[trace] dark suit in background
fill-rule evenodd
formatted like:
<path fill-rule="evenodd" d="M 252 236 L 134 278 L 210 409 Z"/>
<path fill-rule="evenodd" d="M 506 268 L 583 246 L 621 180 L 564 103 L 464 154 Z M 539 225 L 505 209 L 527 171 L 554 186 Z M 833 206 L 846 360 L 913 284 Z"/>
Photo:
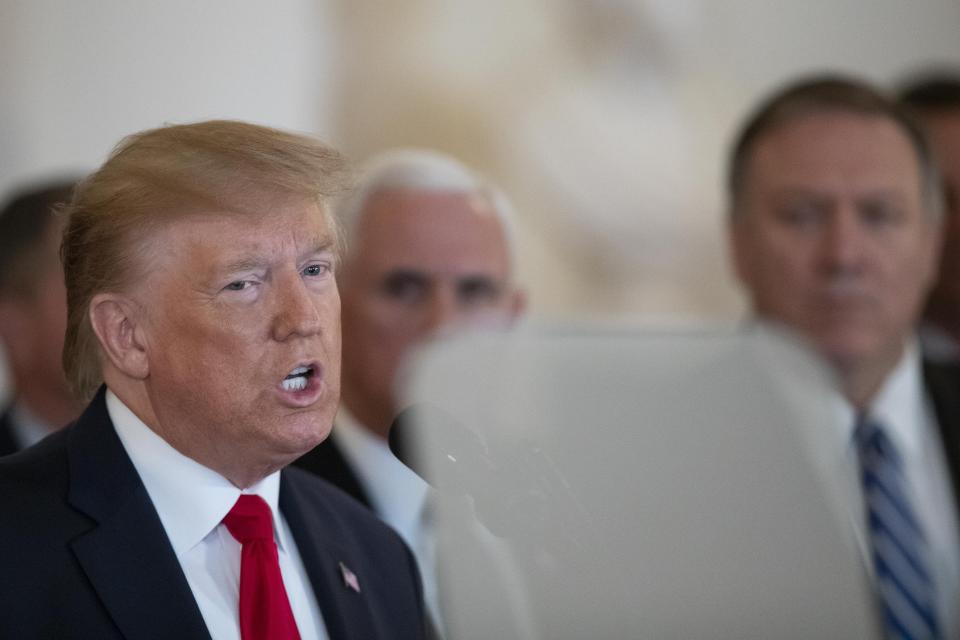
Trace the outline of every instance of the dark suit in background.
<path fill-rule="evenodd" d="M 295 461 L 292 465 L 310 472 L 333 484 L 370 509 L 373 508 L 368 492 L 363 486 L 361 481 L 346 459 L 333 434 L 327 439 L 303 456 Z"/>
<path fill-rule="evenodd" d="M 434 527 L 438 599 L 446 626 L 445 633 L 449 640 L 484 637 L 525 638 L 550 637 L 542 635 L 533 605 L 533 594 L 527 592 L 526 577 L 509 539 L 499 540 L 487 531 L 474 515 L 472 504 L 463 500 L 439 500 L 443 505 L 434 518 L 440 517 L 440 525 Z M 294 462 L 293 465 L 315 474 L 335 485 L 376 513 L 371 497 L 375 492 L 366 485 L 360 471 L 353 466 L 337 439 L 335 426 L 334 433 L 318 446 Z M 442 637 L 438 629 L 429 629 L 431 636 Z M 454 602 L 461 606 L 454 610 Z"/>
<path fill-rule="evenodd" d="M 16 440 L 13 429 L 11 411 L 8 406 L 0 415 L 0 456 L 8 455 L 16 452 L 20 448 Z"/>
<path fill-rule="evenodd" d="M 960 365 L 924 362 L 923 369 L 924 385 L 931 401 L 936 418 L 943 447 L 945 459 L 950 471 L 952 490 L 958 513 L 960 513 Z"/>

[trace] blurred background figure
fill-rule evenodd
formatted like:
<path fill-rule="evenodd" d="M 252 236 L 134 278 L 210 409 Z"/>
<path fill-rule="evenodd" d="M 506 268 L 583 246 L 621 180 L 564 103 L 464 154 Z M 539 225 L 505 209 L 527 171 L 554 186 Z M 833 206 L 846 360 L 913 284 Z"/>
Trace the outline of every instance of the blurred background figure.
<path fill-rule="evenodd" d="M 66 323 L 66 300 L 59 254 L 62 224 L 54 210 L 70 199 L 74 182 L 60 181 L 24 190 L 12 196 L 0 212 L 0 334 L 5 350 L 12 383 L 11 399 L 0 417 L 0 455 L 5 455 L 29 446 L 76 417 L 81 406 L 70 392 L 61 364 L 61 359 Z"/>
<path fill-rule="evenodd" d="M 925 356 L 931 359 L 960 362 L 960 68 L 953 71 L 932 72 L 916 76 L 904 86 L 901 92 L 901 100 L 919 120 L 926 132 L 944 183 L 946 206 L 944 224 L 944 238 L 938 277 L 927 302 L 921 336 Z"/>
<path fill-rule="evenodd" d="M 338 209 L 346 238 L 346 251 L 337 277 L 342 301 L 343 367 L 340 408 L 331 437 L 295 463 L 337 484 L 376 512 L 402 535 L 415 552 L 424 577 L 426 598 L 436 625 L 442 628 L 435 574 L 435 540 L 425 514 L 428 486 L 390 452 L 387 440 L 391 424 L 401 408 L 397 399 L 404 366 L 414 349 L 442 334 L 472 328 L 504 328 L 516 321 L 525 308 L 525 294 L 515 283 L 511 207 L 503 193 L 450 156 L 423 150 L 394 150 L 373 158 L 360 177 L 354 194 Z"/>
<path fill-rule="evenodd" d="M 826 76 L 795 84 L 761 105 L 740 132 L 729 165 L 730 239 L 735 269 L 760 320 L 784 326 L 807 338 L 833 368 L 845 401 L 839 426 L 824 438 L 837 491 L 848 499 L 852 523 L 874 581 L 884 627 L 896 637 L 956 637 L 960 596 L 960 546 L 957 534 L 957 483 L 960 472 L 960 412 L 956 372 L 923 365 L 913 332 L 926 294 L 935 279 L 940 242 L 942 196 L 932 156 L 917 125 L 893 101 L 863 82 Z"/>

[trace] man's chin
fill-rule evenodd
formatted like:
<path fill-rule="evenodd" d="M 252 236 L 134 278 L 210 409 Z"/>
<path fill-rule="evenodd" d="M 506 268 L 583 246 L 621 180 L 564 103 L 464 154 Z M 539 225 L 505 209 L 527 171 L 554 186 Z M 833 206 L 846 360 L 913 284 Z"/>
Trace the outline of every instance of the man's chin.
<path fill-rule="evenodd" d="M 298 415 L 287 420 L 279 428 L 279 446 L 295 459 L 311 450 L 329 437 L 332 430 L 332 416 L 329 411 L 317 411 Z"/>
<path fill-rule="evenodd" d="M 890 359 L 884 355 L 893 349 L 886 348 L 881 341 L 863 333 L 853 333 L 849 332 L 819 337 L 818 344 L 823 355 L 833 368 L 841 374 L 855 372 L 864 368 L 873 366 L 880 361 Z"/>

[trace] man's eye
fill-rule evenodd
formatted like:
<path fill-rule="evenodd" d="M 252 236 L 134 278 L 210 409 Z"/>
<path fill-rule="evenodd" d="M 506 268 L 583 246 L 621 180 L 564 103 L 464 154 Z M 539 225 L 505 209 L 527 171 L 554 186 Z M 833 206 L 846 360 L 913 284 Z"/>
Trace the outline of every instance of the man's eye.
<path fill-rule="evenodd" d="M 224 287 L 225 290 L 236 291 L 240 291 L 247 288 L 252 284 L 248 281 L 235 281 L 230 283 Z"/>
<path fill-rule="evenodd" d="M 382 285 L 382 291 L 389 298 L 407 303 L 413 303 L 419 301 L 426 295 L 428 288 L 428 284 L 425 279 L 412 274 L 400 273 L 402 274 L 392 274 L 385 279 Z"/>
<path fill-rule="evenodd" d="M 313 277 L 322 275 L 330 271 L 330 265 L 326 264 L 313 264 L 304 268 L 302 272 L 305 276 Z"/>
<path fill-rule="evenodd" d="M 474 304 L 481 304 L 493 301 L 500 297 L 501 291 L 500 287 L 496 282 L 489 278 L 481 277 L 475 278 L 467 278 L 458 283 L 457 293 L 459 301 L 463 304 L 469 305 Z"/>
<path fill-rule="evenodd" d="M 903 217 L 903 212 L 900 207 L 892 203 L 884 201 L 874 201 L 863 203 L 860 209 L 861 218 L 867 226 L 876 227 L 885 226 L 899 222 Z"/>
<path fill-rule="evenodd" d="M 778 216 L 781 221 L 791 226 L 804 227 L 813 225 L 819 221 L 824 217 L 824 208 L 812 203 L 800 203 L 781 208 Z"/>

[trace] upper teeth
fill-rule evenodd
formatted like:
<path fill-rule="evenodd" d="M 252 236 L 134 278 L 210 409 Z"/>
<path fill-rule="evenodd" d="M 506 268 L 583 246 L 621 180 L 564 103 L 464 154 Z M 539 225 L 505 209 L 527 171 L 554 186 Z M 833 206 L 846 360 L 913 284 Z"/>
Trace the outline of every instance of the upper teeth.
<path fill-rule="evenodd" d="M 296 377 L 284 379 L 281 384 L 282 388 L 287 391 L 296 391 L 303 390 L 307 384 L 307 378 L 300 376 L 301 377 Z"/>
<path fill-rule="evenodd" d="M 294 369 L 289 373 L 281 383 L 282 388 L 287 391 L 297 391 L 305 389 L 307 385 L 307 375 L 311 370 L 311 368 L 306 366 L 302 366 Z"/>

